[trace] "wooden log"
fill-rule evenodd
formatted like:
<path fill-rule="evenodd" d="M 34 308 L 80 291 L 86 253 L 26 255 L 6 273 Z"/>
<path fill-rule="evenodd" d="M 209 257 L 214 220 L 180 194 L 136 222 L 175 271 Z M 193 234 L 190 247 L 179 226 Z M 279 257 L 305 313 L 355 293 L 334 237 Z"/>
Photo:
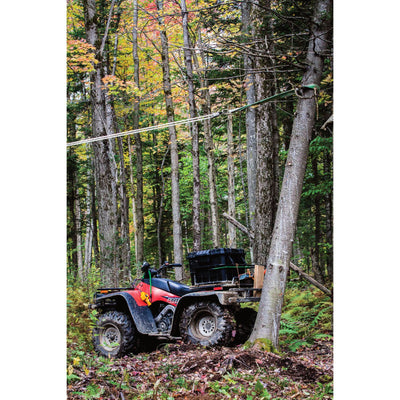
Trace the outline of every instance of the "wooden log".
<path fill-rule="evenodd" d="M 291 261 L 290 263 L 290 268 L 295 271 L 302 277 L 312 284 L 318 288 L 322 291 L 330 296 L 332 296 L 332 292 L 327 288 L 323 285 L 307 274 L 299 267 L 294 264 Z"/>
<path fill-rule="evenodd" d="M 295 271 L 303 278 L 319 289 L 326 294 L 332 297 L 332 293 L 329 289 L 304 272 L 301 268 L 290 262 L 290 268 Z M 223 217 L 229 221 L 232 224 L 247 235 L 251 240 L 254 240 L 254 233 L 250 231 L 250 230 L 235 219 L 227 214 L 228 213 L 223 213 Z M 258 286 L 253 286 L 256 287 Z"/>
<path fill-rule="evenodd" d="M 224 218 L 228 220 L 228 222 L 229 222 L 235 226 L 240 230 L 246 234 L 252 240 L 254 240 L 254 234 L 250 231 L 243 225 L 234 218 L 232 217 L 228 214 L 224 212 L 223 214 L 222 214 Z"/>

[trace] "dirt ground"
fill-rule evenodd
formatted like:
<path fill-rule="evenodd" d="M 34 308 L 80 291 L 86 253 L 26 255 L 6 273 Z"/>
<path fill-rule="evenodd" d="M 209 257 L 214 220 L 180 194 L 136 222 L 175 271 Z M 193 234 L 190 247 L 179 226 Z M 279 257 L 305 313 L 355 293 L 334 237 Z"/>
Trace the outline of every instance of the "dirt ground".
<path fill-rule="evenodd" d="M 106 360 L 96 357 L 92 365 L 76 366 L 73 373 L 77 378 L 68 384 L 68 399 L 94 398 L 105 399 L 175 399 L 182 400 L 186 399 L 213 400 L 229 398 L 249 400 L 254 399 L 332 399 L 333 361 L 333 340 L 319 340 L 309 347 L 302 347 L 295 353 L 286 352 L 278 355 L 255 348 L 244 350 L 243 346 L 208 349 L 181 344 L 169 344 L 151 353 L 128 356 L 115 360 Z"/>

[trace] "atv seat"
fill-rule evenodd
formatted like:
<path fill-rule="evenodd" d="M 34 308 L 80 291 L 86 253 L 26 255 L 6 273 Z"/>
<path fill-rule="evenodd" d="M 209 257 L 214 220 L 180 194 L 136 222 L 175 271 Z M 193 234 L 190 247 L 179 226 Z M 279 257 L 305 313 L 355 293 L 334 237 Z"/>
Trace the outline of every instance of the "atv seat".
<path fill-rule="evenodd" d="M 182 296 L 186 294 L 191 292 L 192 290 L 189 286 L 177 282 L 175 281 L 169 280 L 167 281 L 169 288 L 169 292 L 179 296 Z"/>
<path fill-rule="evenodd" d="M 192 288 L 188 286 L 169 279 L 153 278 L 152 281 L 153 286 L 178 296 L 182 296 L 192 292 L 196 292 L 201 291 L 206 289 L 204 288 Z M 142 281 L 149 284 L 149 280 L 147 278 Z"/>

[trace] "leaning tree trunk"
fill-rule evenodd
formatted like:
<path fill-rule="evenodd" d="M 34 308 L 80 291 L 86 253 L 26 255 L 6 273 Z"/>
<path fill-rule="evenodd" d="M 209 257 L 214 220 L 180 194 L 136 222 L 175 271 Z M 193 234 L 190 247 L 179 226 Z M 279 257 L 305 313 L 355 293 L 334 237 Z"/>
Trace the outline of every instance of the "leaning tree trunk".
<path fill-rule="evenodd" d="M 171 158 L 171 180 L 172 202 L 173 226 L 174 258 L 174 262 L 181 264 L 183 263 L 182 228 L 181 223 L 180 202 L 179 179 L 179 162 L 177 136 L 175 126 L 169 126 Z M 163 86 L 165 98 L 167 118 L 169 123 L 174 122 L 174 113 L 170 75 L 168 47 L 168 40 L 163 19 L 160 15 L 158 20 L 160 27 L 160 35 L 162 48 L 161 53 L 163 77 Z M 175 270 L 175 278 L 179 281 L 183 279 L 183 267 L 177 267 Z M 160 13 L 163 9 L 163 0 L 157 0 L 157 8 Z"/>
<path fill-rule="evenodd" d="M 328 50 L 330 36 L 332 24 L 331 14 L 332 10 L 332 0 L 320 0 L 316 2 L 306 62 L 307 68 L 303 76 L 302 82 L 303 88 L 299 91 L 300 97 L 298 102 L 286 164 L 275 225 L 269 254 L 265 278 L 256 322 L 249 340 L 253 342 L 259 338 L 267 338 L 277 349 L 279 346 L 279 328 L 284 294 L 295 232 L 303 180 L 305 172 L 309 146 L 316 110 L 316 94 L 313 89 L 305 88 L 305 85 L 320 85 L 323 68 L 324 57 Z"/>
<path fill-rule="evenodd" d="M 201 238 L 200 215 L 200 170 L 199 147 L 199 131 L 197 121 L 190 124 L 192 140 L 192 153 L 193 175 L 193 203 L 192 207 L 193 211 L 193 251 L 197 251 L 201 249 Z M 197 115 L 194 88 L 193 73 L 192 56 L 189 33 L 188 20 L 188 13 L 185 0 L 181 0 L 182 20 L 184 47 L 184 59 L 185 63 L 188 88 L 189 107 L 190 117 L 194 119 Z"/>

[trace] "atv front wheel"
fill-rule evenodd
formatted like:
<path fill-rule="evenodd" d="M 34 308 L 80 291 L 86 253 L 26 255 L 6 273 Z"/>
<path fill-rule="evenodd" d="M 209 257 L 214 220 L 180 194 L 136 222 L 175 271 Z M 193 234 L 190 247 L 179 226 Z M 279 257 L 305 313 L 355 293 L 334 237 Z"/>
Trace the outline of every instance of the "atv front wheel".
<path fill-rule="evenodd" d="M 199 344 L 205 346 L 227 346 L 233 342 L 233 332 L 235 329 L 235 321 L 230 311 L 216 303 L 210 302 L 200 302 L 189 305 L 183 312 L 180 324 L 180 331 L 182 339 L 187 343 Z"/>
<path fill-rule="evenodd" d="M 120 357 L 132 351 L 135 347 L 137 336 L 136 330 L 132 321 L 125 313 L 117 311 L 108 311 L 98 317 L 97 325 L 93 330 L 93 342 L 95 350 L 101 355 L 107 357 Z"/>

